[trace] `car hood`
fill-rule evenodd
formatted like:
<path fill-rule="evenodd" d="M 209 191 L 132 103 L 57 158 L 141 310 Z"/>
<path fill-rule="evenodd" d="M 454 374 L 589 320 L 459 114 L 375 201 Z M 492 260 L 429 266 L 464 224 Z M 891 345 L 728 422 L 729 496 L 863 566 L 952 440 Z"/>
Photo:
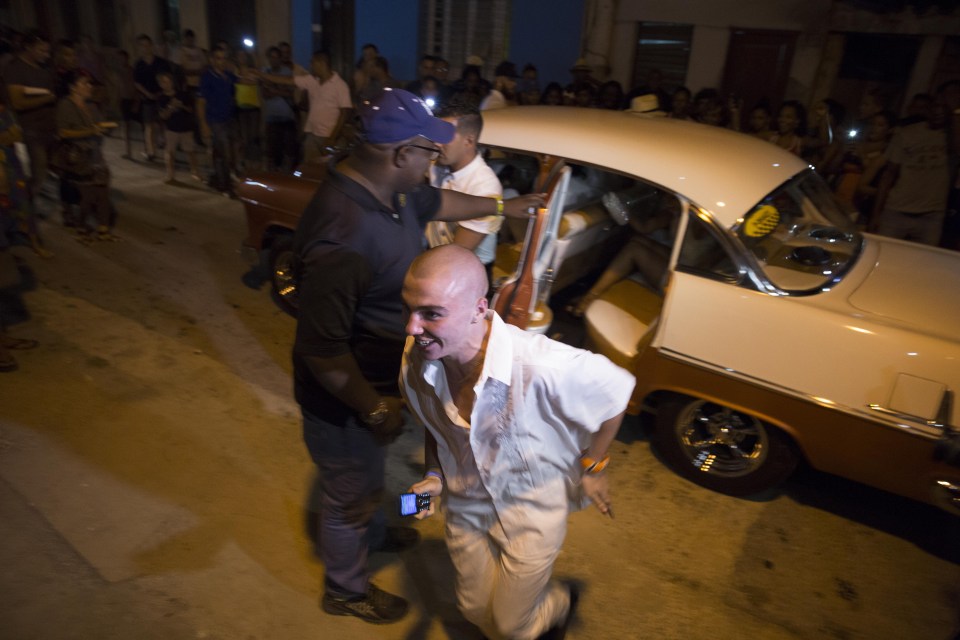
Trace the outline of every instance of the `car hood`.
<path fill-rule="evenodd" d="M 879 245 L 871 272 L 848 298 L 851 305 L 880 319 L 908 326 L 914 330 L 954 341 L 960 340 L 960 253 L 931 248 L 923 245 L 870 236 L 868 240 Z"/>

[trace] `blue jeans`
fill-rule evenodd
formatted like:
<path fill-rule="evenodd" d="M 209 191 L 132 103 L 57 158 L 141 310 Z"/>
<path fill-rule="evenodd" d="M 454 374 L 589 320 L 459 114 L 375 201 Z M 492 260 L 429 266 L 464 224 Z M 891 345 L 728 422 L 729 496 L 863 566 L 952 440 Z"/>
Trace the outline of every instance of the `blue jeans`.
<path fill-rule="evenodd" d="M 303 410 L 304 441 L 319 472 L 318 552 L 325 566 L 325 589 L 336 597 L 366 594 L 369 578 L 367 562 L 370 548 L 378 546 L 383 540 L 386 529 L 386 519 L 381 508 L 384 486 L 386 448 L 377 443 L 369 429 L 350 415 L 342 425 L 328 422 Z"/>

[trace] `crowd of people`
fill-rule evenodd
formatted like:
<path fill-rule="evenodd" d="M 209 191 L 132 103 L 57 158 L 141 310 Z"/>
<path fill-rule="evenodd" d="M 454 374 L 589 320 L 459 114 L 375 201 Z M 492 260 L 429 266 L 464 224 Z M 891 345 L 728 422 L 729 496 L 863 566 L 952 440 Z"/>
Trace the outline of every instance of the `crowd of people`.
<path fill-rule="evenodd" d="M 658 73 L 627 93 L 616 81 L 599 82 L 582 59 L 572 66 L 570 83 L 541 83 L 535 66 L 502 61 L 488 81 L 482 60 L 470 57 L 454 81 L 447 60 L 428 54 L 419 59 L 417 78 L 402 87 L 375 46 L 366 44 L 349 80 L 336 73 L 327 54 L 315 52 L 306 68 L 295 63 L 286 42 L 269 48 L 263 62 L 223 41 L 203 52 L 188 29 L 181 40 L 168 33 L 157 44 L 146 34 L 136 38 L 137 60 L 119 51 L 111 78 L 91 41 L 51 43 L 38 32 L 24 34 L 4 65 L 0 133 L 4 169 L 0 257 L 9 258 L 8 237 L 19 231 L 38 254 L 49 255 L 37 231 L 35 201 L 52 168 L 58 180 L 62 219 L 84 244 L 116 240 L 117 213 L 109 197 L 110 173 L 101 145 L 117 117 L 131 161 L 137 126 L 143 130 L 141 160 L 152 163 L 163 150 L 165 183 L 176 184 L 177 152 L 184 152 L 191 176 L 230 197 L 237 177 L 252 169 L 290 170 L 302 163 L 336 159 L 301 218 L 294 240 L 300 304 L 293 355 L 295 396 L 302 410 L 304 442 L 321 478 L 318 552 L 324 563 L 323 611 L 380 624 L 400 620 L 409 609 L 405 599 L 378 589 L 370 580 L 369 553 L 404 549 L 417 540 L 407 528 L 388 527 L 383 512 L 386 445 L 398 436 L 404 423 L 403 402 L 425 427 L 425 475 L 408 490 L 432 498 L 420 519 L 444 505 L 447 544 L 457 574 L 456 593 L 462 614 L 492 638 L 563 638 L 576 610 L 578 587 L 551 579 L 570 513 L 591 501 L 602 514 L 613 517 L 605 468 L 633 388 L 634 378 L 605 358 L 507 325 L 488 306 L 489 270 L 503 218 L 526 220 L 545 199 L 540 192 L 508 199 L 478 148 L 485 110 L 538 104 L 620 110 L 741 130 L 810 160 L 862 224 L 888 234 L 934 244 L 939 243 L 956 168 L 949 164 L 958 128 L 945 117 L 960 108 L 960 84 L 947 83 L 928 99 L 917 96 L 908 121 L 899 121 L 878 103 L 862 108 L 857 129 L 867 132 L 850 144 L 844 110 L 832 99 L 817 103 L 810 123 L 802 103 L 786 100 L 776 112 L 759 103 L 741 120 L 742 105 L 711 90 L 665 89 Z M 0 333 L 0 372 L 17 367 L 9 350 L 33 348 L 37 343 Z M 668 256 L 662 251 L 648 270 L 657 272 Z"/>

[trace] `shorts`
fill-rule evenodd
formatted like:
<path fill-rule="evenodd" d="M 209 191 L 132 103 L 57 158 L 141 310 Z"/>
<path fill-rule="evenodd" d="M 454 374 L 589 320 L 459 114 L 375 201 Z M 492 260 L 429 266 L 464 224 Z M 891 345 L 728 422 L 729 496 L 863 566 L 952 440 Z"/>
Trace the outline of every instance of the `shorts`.
<path fill-rule="evenodd" d="M 195 148 L 194 135 L 194 131 L 180 132 L 171 131 L 169 129 L 165 131 L 165 139 L 166 149 L 174 154 L 178 146 L 183 151 L 187 153 L 193 152 Z"/>
<path fill-rule="evenodd" d="M 140 104 L 138 100 L 132 99 L 121 99 L 120 103 L 122 118 L 125 121 L 140 121 Z"/>
<path fill-rule="evenodd" d="M 140 105 L 141 119 L 144 124 L 149 124 L 157 122 L 159 118 L 158 109 L 156 102 L 142 101 Z"/>

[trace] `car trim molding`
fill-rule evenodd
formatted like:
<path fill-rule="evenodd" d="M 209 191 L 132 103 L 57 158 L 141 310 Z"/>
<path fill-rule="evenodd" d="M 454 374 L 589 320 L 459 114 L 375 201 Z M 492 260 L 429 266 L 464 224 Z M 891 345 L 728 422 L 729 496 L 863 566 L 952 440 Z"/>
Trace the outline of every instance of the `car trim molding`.
<path fill-rule="evenodd" d="M 669 349 L 662 346 L 658 351 L 665 358 L 708 371 L 735 378 L 752 385 L 814 403 L 819 406 L 864 418 L 888 428 L 894 428 L 914 433 L 919 436 L 930 438 L 940 437 L 944 432 L 944 425 L 937 422 L 929 422 L 919 417 L 883 410 L 876 405 L 864 405 L 867 410 L 838 403 L 828 398 L 817 396 L 770 382 L 733 369 L 725 368 Z"/>

